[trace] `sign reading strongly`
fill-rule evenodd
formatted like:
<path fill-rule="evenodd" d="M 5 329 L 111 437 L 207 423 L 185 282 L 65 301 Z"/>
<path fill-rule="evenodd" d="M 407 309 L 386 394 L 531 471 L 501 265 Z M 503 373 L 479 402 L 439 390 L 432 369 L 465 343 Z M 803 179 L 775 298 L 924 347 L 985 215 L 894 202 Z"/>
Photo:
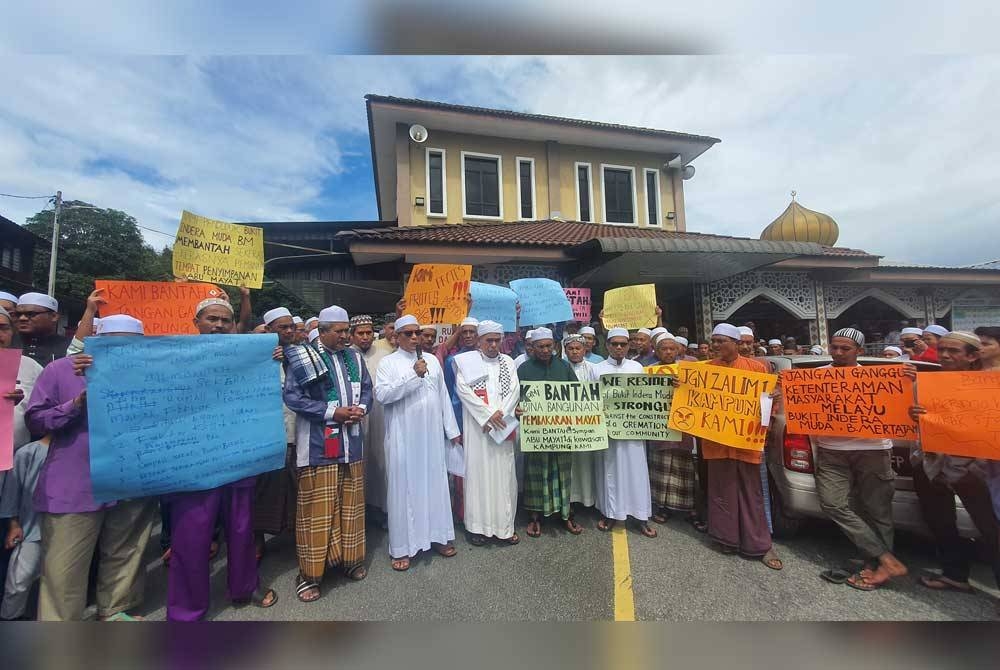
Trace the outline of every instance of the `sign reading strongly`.
<path fill-rule="evenodd" d="M 573 311 L 569 301 L 560 284 L 554 280 L 542 278 L 527 278 L 510 281 L 510 286 L 517 294 L 520 304 L 520 324 L 526 326 L 536 326 L 573 320 Z"/>
<path fill-rule="evenodd" d="M 587 288 L 563 288 L 564 292 L 568 299 L 572 308 L 574 320 L 586 324 L 590 324 L 592 311 L 591 306 L 591 289 Z"/>
<path fill-rule="evenodd" d="M 143 321 L 145 335 L 198 334 L 193 322 L 195 306 L 204 299 L 219 297 L 224 292 L 214 284 L 185 282 L 152 282 L 97 279 L 94 288 L 102 289 L 106 304 L 101 310 L 105 315 L 126 314 Z"/>
<path fill-rule="evenodd" d="M 479 320 L 492 320 L 501 324 L 506 332 L 515 332 L 517 328 L 517 314 L 516 310 L 517 294 L 509 288 L 472 281 L 471 285 L 472 305 L 468 315 Z"/>
<path fill-rule="evenodd" d="M 795 434 L 843 436 L 859 438 L 904 439 L 915 439 L 915 428 L 908 412 L 913 402 L 913 386 L 902 365 L 878 365 L 857 367 L 835 367 L 811 369 L 792 369 L 781 371 L 781 383 L 788 431 Z"/>
<path fill-rule="evenodd" d="M 99 501 L 138 498 L 176 492 L 206 490 L 285 466 L 285 442 L 279 367 L 270 357 L 278 341 L 274 334 L 254 335 L 174 336 L 160 337 L 87 337 L 85 350 L 95 358 L 87 373 L 87 403 L 93 495 Z"/>
<path fill-rule="evenodd" d="M 771 394 L 777 383 L 777 375 L 742 370 L 720 366 L 681 362 L 670 415 L 670 428 L 731 447 L 762 451 L 767 433 L 767 427 L 761 425 L 761 394 Z"/>
<path fill-rule="evenodd" d="M 426 324 L 458 323 L 468 315 L 468 297 L 470 290 L 472 266 L 451 264 L 419 264 L 413 266 L 405 291 L 406 312 L 416 317 L 421 325 Z"/>
<path fill-rule="evenodd" d="M 617 374 L 603 374 L 600 379 L 602 403 L 609 438 L 621 440 L 637 440 L 680 441 L 682 436 L 668 426 L 671 403 L 674 393 L 668 377 L 663 375 Z"/>
<path fill-rule="evenodd" d="M 923 451 L 994 460 L 1000 460 L 1000 371 L 971 371 L 967 372 L 936 372 L 918 373 L 917 390 L 917 403 L 928 411 L 920 417 L 920 438 Z"/>
<path fill-rule="evenodd" d="M 592 451 L 608 448 L 599 382 L 539 382 L 521 382 L 521 396 L 520 407 L 523 413 L 520 420 L 521 451 L 526 452 L 551 451 L 555 452 Z"/>
<path fill-rule="evenodd" d="M 604 297 L 603 321 L 605 328 L 623 327 L 628 329 L 649 328 L 656 325 L 656 293 L 654 284 L 644 284 L 623 287 L 606 291 Z"/>
<path fill-rule="evenodd" d="M 0 397 L 0 471 L 8 470 L 13 467 L 14 402 Z M 22 355 L 20 349 L 0 349 L 0 395 L 10 392 L 15 390 Z M 27 403 L 28 397 L 21 401 Z"/>
<path fill-rule="evenodd" d="M 254 227 L 227 223 L 199 216 L 184 210 L 173 248 L 173 272 L 177 277 L 258 289 L 262 287 L 264 268 L 263 229 Z"/>

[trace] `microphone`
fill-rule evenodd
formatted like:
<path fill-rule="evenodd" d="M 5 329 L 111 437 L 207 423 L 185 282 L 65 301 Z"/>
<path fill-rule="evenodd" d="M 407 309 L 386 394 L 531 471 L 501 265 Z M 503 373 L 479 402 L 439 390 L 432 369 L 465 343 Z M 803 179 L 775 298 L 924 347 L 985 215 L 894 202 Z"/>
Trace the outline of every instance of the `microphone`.
<path fill-rule="evenodd" d="M 419 344 L 415 349 L 417 359 L 422 361 L 423 353 L 422 348 Z"/>

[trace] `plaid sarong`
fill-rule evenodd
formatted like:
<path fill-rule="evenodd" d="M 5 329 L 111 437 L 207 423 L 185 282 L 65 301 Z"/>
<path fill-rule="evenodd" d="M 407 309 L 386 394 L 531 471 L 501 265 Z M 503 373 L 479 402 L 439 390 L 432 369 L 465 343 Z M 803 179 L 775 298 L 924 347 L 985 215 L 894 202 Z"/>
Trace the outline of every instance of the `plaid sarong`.
<path fill-rule="evenodd" d="M 286 374 L 290 374 L 299 385 L 306 385 L 329 374 L 329 369 L 316 349 L 307 345 L 288 345 L 283 347 L 283 353 L 287 366 Z"/>
<path fill-rule="evenodd" d="M 364 563 L 366 550 L 364 484 L 364 460 L 351 463 L 299 468 L 296 526 L 296 542 L 300 573 L 307 580 L 318 582 L 322 579 L 326 567 L 338 565 L 347 571 Z"/>
<path fill-rule="evenodd" d="M 524 509 L 530 512 L 538 512 L 546 516 L 559 512 L 566 520 L 570 513 L 572 454 L 559 452 L 534 452 L 523 454 L 525 463 L 523 501 Z"/>
<path fill-rule="evenodd" d="M 653 508 L 665 508 L 676 511 L 689 512 L 694 509 L 695 495 L 695 465 L 693 455 L 685 451 L 673 449 L 657 448 L 656 442 L 650 442 L 647 451 L 647 460 L 650 480 Z"/>

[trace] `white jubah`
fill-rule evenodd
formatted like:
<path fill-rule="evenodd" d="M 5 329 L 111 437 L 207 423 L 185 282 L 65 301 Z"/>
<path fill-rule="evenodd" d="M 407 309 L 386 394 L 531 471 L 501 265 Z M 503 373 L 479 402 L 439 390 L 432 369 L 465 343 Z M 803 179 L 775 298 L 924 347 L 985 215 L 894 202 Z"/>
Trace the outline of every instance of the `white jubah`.
<path fill-rule="evenodd" d="M 572 470 L 570 496 L 570 503 L 579 503 L 587 507 L 593 507 L 596 503 L 594 461 L 603 457 L 601 453 L 584 451 L 572 453 Z M 569 363 L 579 381 L 584 382 L 596 381 L 600 378 L 595 369 L 595 365 L 585 359 L 578 363 Z"/>
<path fill-rule="evenodd" d="M 502 416 L 512 416 L 519 400 L 519 384 L 513 360 L 502 353 L 492 359 L 481 354 L 487 378 L 470 385 L 465 379 L 460 370 L 456 372 L 456 390 L 463 406 L 463 442 L 465 455 L 464 508 L 464 525 L 467 531 L 473 534 L 509 539 L 513 536 L 517 497 L 517 483 L 513 434 L 499 444 L 483 429 L 495 412 L 499 411 Z"/>
<path fill-rule="evenodd" d="M 416 354 L 400 349 L 382 359 L 378 366 L 374 391 L 375 399 L 383 405 L 385 430 L 384 449 L 388 481 L 387 504 L 390 556 L 395 559 L 414 556 L 421 551 L 429 550 L 432 543 L 446 544 L 455 538 L 446 466 L 446 449 L 450 440 L 460 435 L 439 362 L 432 356 L 422 356 L 428 367 L 423 379 L 415 373 Z"/>
<path fill-rule="evenodd" d="M 365 503 L 382 511 L 387 512 L 387 497 L 388 479 L 386 474 L 384 440 L 384 420 L 382 403 L 374 401 L 362 421 L 362 432 L 364 441 L 365 487 Z M 358 349 L 372 378 L 377 378 L 377 370 L 382 359 L 392 352 L 372 345 L 367 352 L 362 352 Z"/>
<path fill-rule="evenodd" d="M 607 518 L 624 521 L 629 516 L 641 521 L 647 521 L 651 515 L 651 493 L 647 465 L 645 444 L 643 440 L 609 440 L 609 447 L 601 457 L 595 458 L 596 492 L 596 507 Z M 644 373 L 643 366 L 636 361 L 624 360 L 620 364 L 609 358 L 594 366 L 598 376 L 603 374 Z"/>

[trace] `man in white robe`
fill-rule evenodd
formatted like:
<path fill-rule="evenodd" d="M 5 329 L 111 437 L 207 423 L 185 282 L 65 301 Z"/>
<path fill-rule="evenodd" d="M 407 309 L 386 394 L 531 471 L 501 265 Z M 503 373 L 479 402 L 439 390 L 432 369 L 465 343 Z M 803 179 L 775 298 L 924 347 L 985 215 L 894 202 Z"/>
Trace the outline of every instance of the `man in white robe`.
<path fill-rule="evenodd" d="M 461 437 L 439 362 L 431 355 L 418 355 L 419 327 L 415 317 L 405 314 L 394 323 L 399 348 L 379 363 L 374 392 L 376 400 L 383 405 L 385 424 L 384 444 L 388 482 L 387 506 L 389 531 L 389 548 L 393 569 L 403 571 L 409 568 L 411 558 L 435 545 L 436 551 L 444 557 L 455 556 L 454 533 L 446 466 L 446 449 L 449 442 L 460 444 Z"/>
<path fill-rule="evenodd" d="M 572 472 L 570 494 L 570 502 L 580 504 L 586 507 L 593 507 L 596 501 L 594 471 L 594 459 L 602 457 L 602 454 L 589 451 L 580 451 L 572 453 Z M 564 350 L 570 366 L 580 382 L 591 382 L 600 380 L 594 365 L 587 360 L 588 352 L 587 342 L 582 335 L 571 335 L 564 340 Z"/>
<path fill-rule="evenodd" d="M 456 391 L 463 407 L 463 443 L 465 454 L 464 501 L 464 525 L 470 535 L 469 542 L 475 546 L 485 545 L 488 537 L 495 537 L 512 545 L 519 543 L 519 536 L 514 532 L 517 492 L 513 437 L 510 430 L 519 397 L 519 384 L 513 360 L 499 351 L 504 332 L 501 324 L 491 321 L 481 321 L 477 328 L 479 349 L 455 355 L 456 375 Z M 500 443 L 490 434 L 495 430 Z"/>
<path fill-rule="evenodd" d="M 612 529 L 616 521 L 626 521 L 629 516 L 639 521 L 640 532 L 647 537 L 656 537 L 657 533 L 648 523 L 651 513 L 651 495 L 644 440 L 616 440 L 608 438 L 609 448 L 595 461 L 597 508 L 604 517 L 597 523 L 599 530 L 608 531 Z M 626 358 L 629 345 L 629 332 L 622 328 L 613 328 L 608 333 L 607 341 L 609 353 L 609 358 L 595 366 L 596 374 L 644 374 L 643 366 L 637 361 L 631 361 Z"/>

